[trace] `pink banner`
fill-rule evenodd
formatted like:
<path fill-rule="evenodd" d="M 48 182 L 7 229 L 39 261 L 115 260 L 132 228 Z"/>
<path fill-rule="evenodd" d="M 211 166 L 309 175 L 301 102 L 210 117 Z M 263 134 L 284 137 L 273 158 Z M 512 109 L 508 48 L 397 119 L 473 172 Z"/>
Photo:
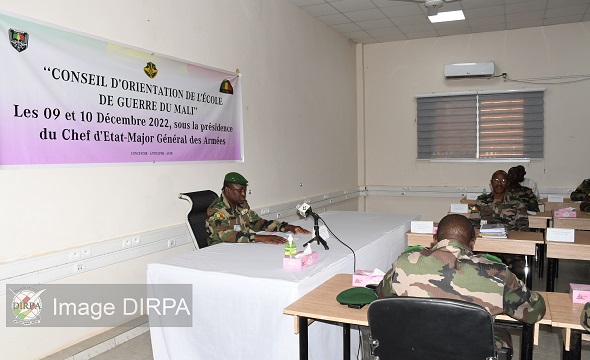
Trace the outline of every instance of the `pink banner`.
<path fill-rule="evenodd" d="M 0 13 L 0 31 L 8 36 L 0 37 L 0 79 L 0 166 L 18 165 L 190 161 L 243 160 L 241 92 L 240 78 L 237 74 L 188 63 L 111 43 Z"/>

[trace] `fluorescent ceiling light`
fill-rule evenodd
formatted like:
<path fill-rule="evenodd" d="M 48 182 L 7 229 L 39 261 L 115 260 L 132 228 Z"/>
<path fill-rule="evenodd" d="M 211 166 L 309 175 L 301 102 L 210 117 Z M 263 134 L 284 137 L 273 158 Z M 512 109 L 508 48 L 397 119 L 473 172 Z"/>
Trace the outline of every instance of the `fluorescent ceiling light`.
<path fill-rule="evenodd" d="M 458 10 L 456 11 L 440 12 L 436 15 L 432 16 L 428 16 L 429 20 L 433 23 L 444 22 L 461 20 L 465 20 L 465 17 L 462 10 Z"/>

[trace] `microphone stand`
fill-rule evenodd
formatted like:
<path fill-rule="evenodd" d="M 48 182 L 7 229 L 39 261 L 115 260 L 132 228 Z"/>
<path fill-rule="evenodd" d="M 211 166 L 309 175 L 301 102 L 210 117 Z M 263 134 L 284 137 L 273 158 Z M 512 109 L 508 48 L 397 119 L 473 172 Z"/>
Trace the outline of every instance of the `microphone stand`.
<path fill-rule="evenodd" d="M 320 216 L 314 212 L 310 208 L 309 212 L 312 217 L 313 217 L 314 221 L 314 237 L 307 242 L 303 245 L 304 247 L 313 242 L 313 241 L 317 241 L 317 245 L 322 244 L 326 251 L 327 250 L 329 249 L 327 242 L 321 237 L 319 230 L 319 222 Z"/>

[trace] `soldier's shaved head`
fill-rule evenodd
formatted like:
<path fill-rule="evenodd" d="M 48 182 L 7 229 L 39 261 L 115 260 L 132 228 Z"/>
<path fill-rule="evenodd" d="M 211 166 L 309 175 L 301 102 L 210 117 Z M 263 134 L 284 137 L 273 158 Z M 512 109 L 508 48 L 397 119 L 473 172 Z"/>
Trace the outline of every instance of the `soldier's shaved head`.
<path fill-rule="evenodd" d="M 463 215 L 455 214 L 451 214 L 442 218 L 439 223 L 437 232 L 434 236 L 434 240 L 437 241 L 446 239 L 450 239 L 458 241 L 471 249 L 475 240 L 475 231 L 469 219 Z"/>

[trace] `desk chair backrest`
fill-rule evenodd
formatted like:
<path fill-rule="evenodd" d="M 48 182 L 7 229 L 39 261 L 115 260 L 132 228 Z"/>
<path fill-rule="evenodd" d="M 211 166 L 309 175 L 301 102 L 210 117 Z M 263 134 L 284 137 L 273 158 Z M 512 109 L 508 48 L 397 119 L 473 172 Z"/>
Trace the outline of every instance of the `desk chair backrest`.
<path fill-rule="evenodd" d="M 494 321 L 489 312 L 479 305 L 455 300 L 432 298 L 402 297 L 392 297 L 377 300 L 371 303 L 368 309 L 368 320 L 371 336 L 371 346 L 373 354 L 381 360 L 395 359 L 416 360 L 432 359 L 441 360 L 483 360 L 495 358 Z"/>
<path fill-rule="evenodd" d="M 208 246 L 208 234 L 207 234 L 205 222 L 207 218 L 207 210 L 213 201 L 218 197 L 216 193 L 210 190 L 199 191 L 179 194 L 179 198 L 186 200 L 191 204 L 191 208 L 187 216 L 187 224 L 194 243 L 197 250 Z"/>

